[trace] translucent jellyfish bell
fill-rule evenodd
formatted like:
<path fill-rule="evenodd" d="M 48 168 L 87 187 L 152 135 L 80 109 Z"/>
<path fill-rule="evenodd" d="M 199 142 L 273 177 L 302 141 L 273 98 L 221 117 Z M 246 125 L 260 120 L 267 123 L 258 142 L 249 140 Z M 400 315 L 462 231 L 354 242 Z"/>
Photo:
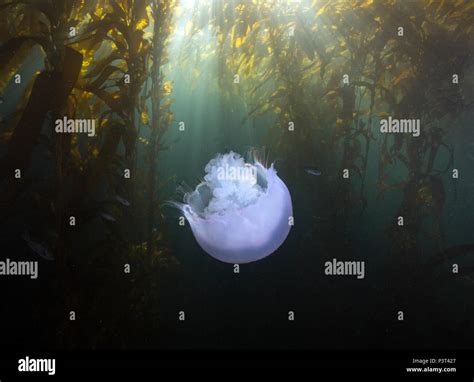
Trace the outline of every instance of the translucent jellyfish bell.
<path fill-rule="evenodd" d="M 194 191 L 185 194 L 184 198 L 185 204 L 179 206 L 190 225 L 194 236 L 203 250 L 216 259 L 230 263 L 246 263 L 259 260 L 273 253 L 285 240 L 290 230 L 290 218 L 292 214 L 292 203 L 290 194 L 284 182 L 278 177 L 272 164 L 268 169 L 255 159 L 248 163 L 238 154 L 231 152 L 225 154 L 219 154 L 206 165 L 204 181 L 198 185 Z"/>

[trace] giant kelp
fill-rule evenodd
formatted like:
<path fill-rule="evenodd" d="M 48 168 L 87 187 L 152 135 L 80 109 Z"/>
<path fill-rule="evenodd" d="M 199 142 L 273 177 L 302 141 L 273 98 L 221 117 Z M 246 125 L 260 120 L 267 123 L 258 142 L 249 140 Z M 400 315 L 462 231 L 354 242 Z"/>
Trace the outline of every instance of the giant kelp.
<path fill-rule="evenodd" d="M 201 20 L 209 20 L 217 39 L 219 59 L 227 69 L 219 71 L 222 90 L 233 92 L 233 76 L 237 74 L 242 77 L 243 96 L 251 106 L 244 121 L 269 113 L 275 116 L 274 137 L 269 137 L 268 145 L 277 150 L 276 156 L 296 158 L 291 163 L 295 168 L 315 161 L 342 174 L 343 169 L 349 170 L 352 180 L 346 181 L 337 175 L 331 179 L 327 196 L 333 200 L 329 205 L 338 205 L 331 228 L 344 225 L 356 205 L 367 208 L 367 200 L 364 189 L 370 147 L 375 144 L 380 152 L 378 182 L 379 196 L 389 189 L 399 188 L 404 196 L 397 216 L 404 216 L 406 229 L 390 230 L 395 251 L 409 255 L 416 247 L 417 237 L 427 212 L 426 205 L 432 206 L 428 213 L 438 219 L 443 205 L 443 184 L 439 176 L 451 169 L 452 163 L 449 159 L 442 169 L 433 168 L 441 149 L 452 155 L 452 150 L 442 138 L 450 131 L 446 118 L 453 119 L 469 106 L 463 103 L 459 87 L 452 84 L 452 74 L 463 73 L 467 65 L 472 31 L 472 5 L 463 1 L 441 2 L 355 1 L 318 1 L 275 4 L 271 1 L 224 3 L 212 2 L 194 11 L 194 19 L 187 28 L 191 36 L 208 25 Z M 388 115 L 398 118 L 420 118 L 424 127 L 423 136 L 419 138 L 385 135 L 379 144 L 377 122 Z M 387 171 L 391 168 L 406 167 L 407 177 L 389 185 Z M 342 226 L 339 235 L 346 236 L 347 232 Z M 294 132 L 287 129 L 291 122 Z M 446 55 L 446 60 L 436 59 Z"/>
<path fill-rule="evenodd" d="M 57 308 L 53 307 L 53 313 L 72 308 L 92 314 L 101 310 L 100 296 L 125 287 L 110 271 L 127 263 L 136 264 L 136 270 L 143 273 L 160 268 L 170 257 L 162 232 L 164 222 L 161 218 L 157 228 L 153 212 L 156 204 L 156 179 L 151 175 L 149 181 L 141 174 L 154 171 L 154 158 L 164 146 L 161 137 L 171 121 L 169 108 L 172 101 L 166 99 L 171 87 L 157 75 L 166 63 L 166 45 L 171 29 L 173 2 L 162 2 L 117 0 L 90 2 L 72 0 L 59 2 L 45 1 L 3 1 L 0 5 L 3 17 L 0 53 L 3 68 L 1 81 L 4 99 L 14 84 L 14 76 L 19 73 L 31 85 L 26 86 L 15 111 L 2 125 L 4 155 L 1 161 L 1 175 L 3 182 L 1 192 L 3 224 L 10 224 L 10 231 L 19 238 L 30 231 L 34 238 L 53 251 L 57 272 L 50 285 L 60 297 Z M 54 121 L 63 117 L 97 120 L 96 136 L 87 139 L 79 134 L 54 134 Z M 70 335 L 57 337 L 72 344 L 87 340 L 81 334 L 85 328 L 81 326 L 71 327 L 66 316 L 57 330 Z M 138 215 L 147 215 L 150 234 L 144 235 L 146 225 L 133 231 L 122 225 L 122 216 L 137 221 Z M 137 147 L 147 141 L 142 137 L 148 127 L 153 131 L 151 141 L 146 150 L 149 168 L 137 166 L 138 156 L 144 153 Z M 131 289 L 124 291 L 125 296 L 135 296 L 151 278 L 146 276 L 132 279 Z M 46 158 L 46 174 L 38 178 L 34 167 L 39 155 Z M 32 77 L 28 77 L 27 57 L 32 55 L 39 68 Z M 147 189 L 149 209 L 139 199 L 144 197 L 135 190 Z M 148 82 L 152 83 L 152 98 L 157 101 L 150 113 Z M 85 273 L 89 274 L 89 287 L 85 289 L 80 280 Z M 104 340 L 104 333 L 88 339 L 93 343 Z M 149 251 L 137 251 L 147 239 Z M 14 178 L 15 170 L 21 170 L 21 179 Z M 136 263 L 144 261 L 151 266 L 142 268 Z M 110 281 L 99 288 L 101 278 Z M 71 216 L 78 223 L 71 226 Z M 126 171 L 132 180 L 127 181 Z M 92 226 L 97 232 L 91 235 Z M 111 341 L 117 340 L 106 336 Z"/>

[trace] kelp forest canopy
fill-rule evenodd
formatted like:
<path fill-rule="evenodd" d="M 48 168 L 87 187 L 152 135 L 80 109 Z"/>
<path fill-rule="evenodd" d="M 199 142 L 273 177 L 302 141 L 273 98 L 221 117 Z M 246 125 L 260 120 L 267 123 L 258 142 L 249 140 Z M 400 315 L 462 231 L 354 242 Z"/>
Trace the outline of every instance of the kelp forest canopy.
<path fill-rule="evenodd" d="M 173 90 L 178 86 L 191 94 L 199 88 L 203 99 L 217 97 L 224 110 L 220 112 L 216 127 L 231 137 L 258 136 L 253 146 L 266 148 L 285 178 L 305 195 L 296 209 L 306 210 L 311 245 L 300 244 L 298 252 L 325 258 L 339 251 L 350 258 L 362 223 L 377 225 L 393 268 L 409 266 L 403 277 L 416 279 L 423 263 L 435 274 L 446 260 L 465 255 L 474 245 L 450 239 L 446 233 L 446 205 L 455 189 L 459 171 L 455 128 L 473 109 L 473 84 L 474 2 L 462 0 L 170 0 L 0 0 L 0 114 L 0 202 L 5 246 L 31 253 L 31 243 L 41 246 L 42 257 L 52 259 L 47 287 L 56 298 L 56 304 L 46 303 L 54 313 L 75 305 L 92 318 L 99 314 L 118 327 L 124 325 L 123 306 L 133 306 L 137 312 L 146 311 L 153 332 L 159 280 L 178 277 L 184 259 L 173 250 L 173 232 L 179 229 L 178 217 L 166 207 L 183 175 L 173 170 L 174 163 L 193 160 L 179 144 L 194 122 L 184 120 L 181 111 L 199 101 L 189 97 L 183 106 Z M 62 345 L 84 344 L 84 332 L 96 329 L 93 346 L 105 340 L 128 347 L 112 334 L 112 329 L 68 325 L 69 318 L 53 313 L 54 323 Z M 381 120 L 419 120 L 420 135 L 380 133 Z M 94 127 L 90 134 L 58 134 L 58 120 L 82 120 Z M 310 164 L 323 171 L 318 184 L 309 184 L 302 168 Z M 201 123 L 200 140 L 189 143 L 196 154 L 205 144 L 206 123 Z M 102 299 L 112 291 L 127 296 L 104 308 Z M 125 283 L 116 275 L 126 264 L 132 267 L 134 276 Z M 379 217 L 376 209 L 387 205 L 388 216 Z M 294 255 L 302 265 L 307 256 Z M 85 273 L 89 280 L 86 285 L 81 281 Z"/>

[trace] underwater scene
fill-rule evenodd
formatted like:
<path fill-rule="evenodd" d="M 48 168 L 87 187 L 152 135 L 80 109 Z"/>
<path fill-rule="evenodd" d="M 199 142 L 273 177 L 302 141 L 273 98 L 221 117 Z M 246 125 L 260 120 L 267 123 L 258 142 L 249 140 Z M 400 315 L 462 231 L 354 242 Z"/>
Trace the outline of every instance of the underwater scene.
<path fill-rule="evenodd" d="M 474 1 L 459 0 L 0 0 L 0 268 L 2 348 L 59 349 L 470 349 L 474 348 Z"/>

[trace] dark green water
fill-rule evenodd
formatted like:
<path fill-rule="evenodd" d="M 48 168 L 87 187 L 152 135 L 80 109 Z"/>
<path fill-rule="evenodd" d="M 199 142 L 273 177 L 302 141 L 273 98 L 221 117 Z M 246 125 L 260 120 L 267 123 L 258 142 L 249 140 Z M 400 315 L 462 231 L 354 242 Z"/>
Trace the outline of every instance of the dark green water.
<path fill-rule="evenodd" d="M 389 192 L 377 199 L 376 186 L 379 147 L 373 145 L 369 153 L 365 193 L 369 206 L 363 212 L 356 204 L 349 214 L 349 223 L 343 232 L 323 237 L 321 233 L 331 229 L 326 218 L 340 211 L 340 205 L 327 205 L 321 192 L 337 170 L 321 168 L 322 176 L 316 177 L 308 176 L 292 157 L 279 158 L 276 165 L 279 174 L 286 183 L 292 195 L 295 223 L 287 240 L 276 252 L 264 260 L 240 266 L 240 274 L 235 274 L 233 265 L 219 262 L 207 255 L 197 244 L 188 225 L 181 228 L 178 224 L 179 212 L 167 209 L 173 243 L 173 250 L 181 265 L 176 277 L 166 281 L 161 293 L 165 306 L 161 317 L 166 330 L 164 345 L 174 347 L 361 347 L 422 347 L 471 346 L 474 334 L 471 322 L 474 307 L 470 297 L 474 284 L 467 278 L 438 282 L 428 268 L 424 271 L 425 263 L 436 250 L 437 244 L 428 236 L 430 221 L 426 222 L 418 241 L 420 258 L 395 259 L 390 255 L 388 232 L 401 201 L 401 194 L 397 191 Z M 174 81 L 175 120 L 187 122 L 185 132 L 178 131 L 176 122 L 168 135 L 169 141 L 175 141 L 173 148 L 159 156 L 159 171 L 165 178 L 171 176 L 195 186 L 204 174 L 204 166 L 215 154 L 231 150 L 244 154 L 251 147 L 263 147 L 267 142 L 265 136 L 271 128 L 273 118 L 256 119 L 257 130 L 251 123 L 239 126 L 246 112 L 243 102 L 236 98 L 235 103 L 225 104 L 212 89 L 213 81 L 203 81 L 191 91 L 185 74 L 178 70 L 170 74 Z M 453 180 L 448 172 L 443 177 L 446 193 L 446 200 L 441 219 L 444 232 L 441 239 L 444 247 L 472 242 L 474 174 L 470 170 L 472 163 L 472 133 L 467 116 L 453 128 L 454 133 L 448 139 L 456 145 L 455 165 L 463 175 L 461 180 Z M 341 260 L 360 260 L 366 263 L 366 279 L 325 276 L 324 263 L 334 257 Z M 391 172 L 394 179 L 405 176 L 401 165 L 398 171 Z M 186 311 L 186 322 L 176 320 L 179 311 Z M 397 321 L 397 313 L 401 309 L 405 315 L 404 323 Z M 288 321 L 288 311 L 295 311 L 295 321 Z M 173 194 L 173 186 L 164 191 L 165 198 Z M 270 161 L 276 160 L 269 145 Z M 440 155 L 439 162 L 447 161 L 447 155 Z M 469 255 L 459 263 L 469 264 Z M 449 273 L 449 265 L 442 268 Z"/>

